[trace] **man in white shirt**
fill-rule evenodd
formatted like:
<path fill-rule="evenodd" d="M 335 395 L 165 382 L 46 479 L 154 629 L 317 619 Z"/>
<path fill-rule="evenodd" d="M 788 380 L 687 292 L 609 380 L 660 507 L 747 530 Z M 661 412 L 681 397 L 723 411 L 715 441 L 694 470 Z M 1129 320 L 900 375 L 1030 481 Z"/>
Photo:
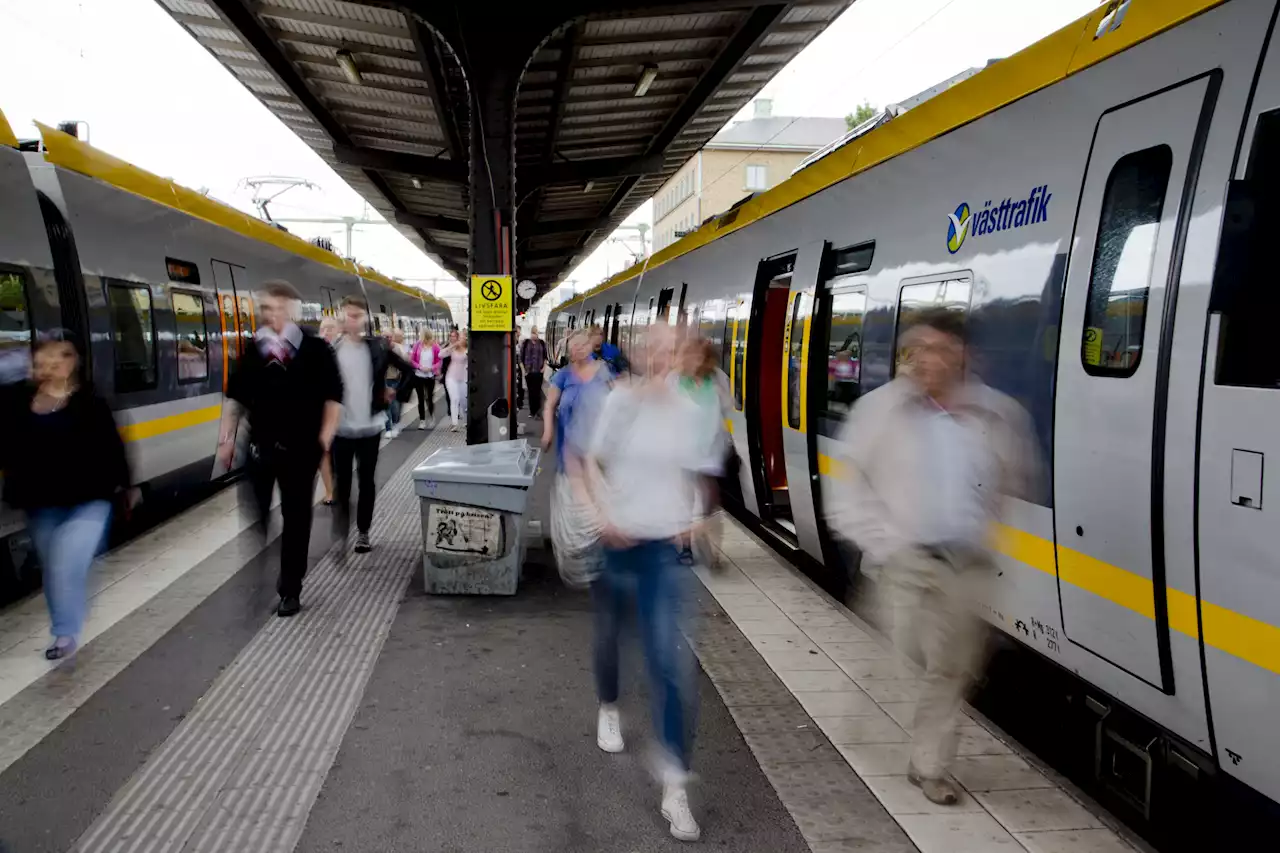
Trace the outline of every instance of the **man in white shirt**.
<path fill-rule="evenodd" d="M 352 295 L 344 298 L 341 305 L 343 333 L 335 343 L 334 350 L 344 389 L 341 415 L 331 452 L 335 481 L 334 523 L 339 534 L 345 538 L 350 526 L 350 507 L 353 461 L 358 470 L 359 490 L 356 517 L 357 533 L 354 548 L 355 553 L 368 553 L 372 547 L 369 535 L 374 510 L 376 489 L 374 480 L 382 433 L 386 422 L 385 412 L 394 393 L 386 384 L 387 368 L 393 364 L 405 375 L 414 368 L 381 338 L 368 335 L 368 314 L 362 297 Z"/>
<path fill-rule="evenodd" d="M 955 756 L 963 698 L 982 666 L 985 635 L 977 610 L 992 565 L 986 537 L 1003 495 L 1026 497 L 1031 490 L 1035 455 L 1028 416 L 1016 402 L 966 375 L 964 315 L 942 309 L 925 312 L 901 337 L 907 357 L 897 378 L 858 400 L 841 431 L 837 454 L 842 472 L 830 489 L 828 517 L 833 532 L 859 547 L 867 565 L 879 571 L 889 607 L 895 644 L 904 653 L 919 652 L 926 671 L 913 725 L 913 747 L 907 775 L 933 803 L 948 805 L 959 801 L 959 791 L 946 774 Z"/>

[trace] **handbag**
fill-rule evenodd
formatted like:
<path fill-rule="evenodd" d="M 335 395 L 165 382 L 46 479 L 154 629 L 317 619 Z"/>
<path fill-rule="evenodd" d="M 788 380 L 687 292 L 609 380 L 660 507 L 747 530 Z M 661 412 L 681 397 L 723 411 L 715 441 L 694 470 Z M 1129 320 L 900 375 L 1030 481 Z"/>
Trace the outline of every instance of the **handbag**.
<path fill-rule="evenodd" d="M 581 502 L 574 490 L 567 475 L 560 473 L 555 478 L 551 498 L 550 529 L 553 552 L 561 580 L 570 588 L 586 588 L 599 576 L 603 561 L 603 552 L 600 542 L 601 524 L 594 508 Z"/>

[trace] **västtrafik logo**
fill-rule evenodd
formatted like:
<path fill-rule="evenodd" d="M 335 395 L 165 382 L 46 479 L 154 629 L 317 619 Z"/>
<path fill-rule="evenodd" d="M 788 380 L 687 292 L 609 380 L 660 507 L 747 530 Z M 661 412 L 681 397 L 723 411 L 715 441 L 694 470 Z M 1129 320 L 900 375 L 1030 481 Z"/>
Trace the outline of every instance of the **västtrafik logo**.
<path fill-rule="evenodd" d="M 992 201 L 985 202 L 981 210 L 974 212 L 967 203 L 961 203 L 948 217 L 947 249 L 952 254 L 957 253 L 969 238 L 976 238 L 995 232 L 1018 228 L 1047 221 L 1049 203 L 1052 197 L 1047 184 L 1035 187 L 1026 199 L 1007 198 L 997 204 Z"/>

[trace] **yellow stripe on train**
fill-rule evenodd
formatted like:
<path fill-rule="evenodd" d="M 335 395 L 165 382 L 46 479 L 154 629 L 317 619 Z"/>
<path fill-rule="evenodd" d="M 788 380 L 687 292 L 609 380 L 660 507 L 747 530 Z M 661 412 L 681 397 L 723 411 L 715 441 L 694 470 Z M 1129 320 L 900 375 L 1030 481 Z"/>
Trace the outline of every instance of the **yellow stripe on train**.
<path fill-rule="evenodd" d="M 219 420 L 221 416 L 221 404 L 118 427 L 124 441 L 129 442 L 136 441 Z"/>

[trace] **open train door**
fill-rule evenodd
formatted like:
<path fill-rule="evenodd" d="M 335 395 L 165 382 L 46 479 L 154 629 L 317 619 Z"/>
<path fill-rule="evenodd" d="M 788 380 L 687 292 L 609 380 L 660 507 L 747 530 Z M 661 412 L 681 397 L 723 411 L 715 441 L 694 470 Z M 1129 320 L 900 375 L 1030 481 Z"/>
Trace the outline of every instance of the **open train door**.
<path fill-rule="evenodd" d="M 814 501 L 816 470 L 812 465 L 809 432 L 809 340 L 815 292 L 827 244 L 817 241 L 795 252 L 762 261 L 758 269 L 751 322 L 749 374 L 759 380 L 752 383 L 755 400 L 747 399 L 753 416 L 751 469 L 762 522 L 784 542 L 820 560 L 823 555 Z"/>

